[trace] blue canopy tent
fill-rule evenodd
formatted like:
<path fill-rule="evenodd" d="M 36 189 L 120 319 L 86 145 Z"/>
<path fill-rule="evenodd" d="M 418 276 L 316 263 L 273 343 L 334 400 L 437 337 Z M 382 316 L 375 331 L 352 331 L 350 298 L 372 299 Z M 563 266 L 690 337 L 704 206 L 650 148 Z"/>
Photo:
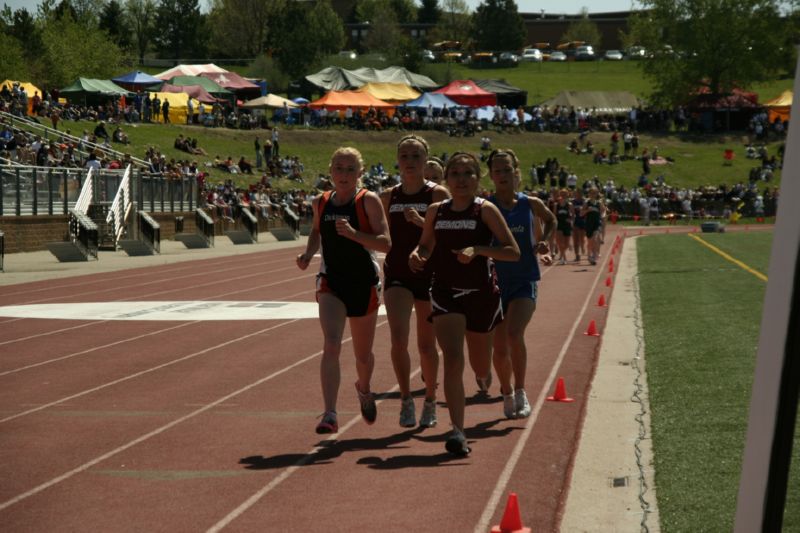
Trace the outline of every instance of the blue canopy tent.
<path fill-rule="evenodd" d="M 112 81 L 125 88 L 136 91 L 138 89 L 143 89 L 152 85 L 163 83 L 160 79 L 140 71 L 133 71 L 126 74 L 113 78 Z"/>
<path fill-rule="evenodd" d="M 450 108 L 461 107 L 460 105 L 443 94 L 439 94 L 427 92 L 422 94 L 421 96 L 404 104 L 405 107 L 409 107 L 427 109 L 430 107 L 438 111 L 444 107 Z"/>

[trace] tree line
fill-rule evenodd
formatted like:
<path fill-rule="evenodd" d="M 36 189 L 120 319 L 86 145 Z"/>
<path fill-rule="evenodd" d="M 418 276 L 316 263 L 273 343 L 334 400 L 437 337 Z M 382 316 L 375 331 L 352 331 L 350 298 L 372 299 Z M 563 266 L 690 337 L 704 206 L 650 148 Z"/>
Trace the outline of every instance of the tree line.
<path fill-rule="evenodd" d="M 354 37 L 361 51 L 379 53 L 392 63 L 418 70 L 422 49 L 438 41 L 459 41 L 466 50 L 518 50 L 528 44 L 525 23 L 514 0 L 483 0 L 471 14 L 465 0 L 393 0 L 353 0 L 351 10 L 341 18 L 328 0 L 212 0 L 207 12 L 201 11 L 200 0 L 44 0 L 33 14 L 24 8 L 13 11 L 5 5 L 0 14 L 0 71 L 6 77 L 33 81 L 45 87 L 64 87 L 79 76 L 107 79 L 143 63 L 146 57 L 199 62 L 212 58 L 238 59 L 252 63 L 253 74 L 283 78 L 272 86 L 281 87 L 325 65 L 326 59 L 346 46 L 345 23 L 356 23 L 367 30 Z M 644 74 L 652 79 L 657 90 L 653 97 L 663 104 L 676 104 L 700 84 L 707 84 L 712 92 L 722 92 L 793 73 L 800 32 L 800 0 L 640 0 L 641 10 L 630 17 L 628 30 L 620 36 L 623 43 L 643 45 L 650 51 L 650 60 L 642 62 Z M 600 33 L 586 11 L 566 29 L 564 40 L 581 40 L 600 46 Z M 411 37 L 401 29 L 402 25 L 416 22 L 426 29 L 425 36 Z"/>

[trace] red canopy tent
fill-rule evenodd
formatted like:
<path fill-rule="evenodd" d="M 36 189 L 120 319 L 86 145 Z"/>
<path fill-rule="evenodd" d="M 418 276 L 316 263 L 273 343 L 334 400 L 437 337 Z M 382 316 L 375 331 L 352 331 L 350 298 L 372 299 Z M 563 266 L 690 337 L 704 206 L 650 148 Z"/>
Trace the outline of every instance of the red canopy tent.
<path fill-rule="evenodd" d="M 204 72 L 199 74 L 199 76 L 210 79 L 222 87 L 231 91 L 237 92 L 241 90 L 258 90 L 260 95 L 260 87 L 257 85 L 245 79 L 234 72 L 215 73 L 209 72 Z"/>
<path fill-rule="evenodd" d="M 354 109 L 363 109 L 371 107 L 387 111 L 394 108 L 394 105 L 383 101 L 373 96 L 367 92 L 349 91 L 330 91 L 319 99 L 310 103 L 308 106 L 314 109 L 324 108 L 330 110 L 346 110 L 348 107 Z"/>
<path fill-rule="evenodd" d="M 476 83 L 471 80 L 456 80 L 442 88 L 432 92 L 438 94 L 442 94 L 454 101 L 462 105 L 472 107 L 481 107 L 489 105 L 495 105 L 497 101 L 496 94 L 481 89 Z"/>

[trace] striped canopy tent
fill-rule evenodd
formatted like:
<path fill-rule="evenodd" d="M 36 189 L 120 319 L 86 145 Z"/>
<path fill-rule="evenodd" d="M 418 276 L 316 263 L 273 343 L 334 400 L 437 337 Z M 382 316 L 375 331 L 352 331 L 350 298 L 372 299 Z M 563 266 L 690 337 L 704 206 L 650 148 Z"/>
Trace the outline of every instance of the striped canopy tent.
<path fill-rule="evenodd" d="M 202 86 L 198 85 L 175 86 L 169 83 L 165 83 L 160 87 L 159 92 L 181 93 L 185 93 L 202 103 L 211 104 L 217 102 L 217 99 L 205 90 Z"/>
<path fill-rule="evenodd" d="M 272 94 L 267 94 L 269 95 L 259 97 L 245 102 L 241 107 L 248 109 L 259 109 L 272 108 L 276 109 L 281 108 L 285 105 L 290 108 L 296 108 L 301 106 L 291 100 Z"/>
<path fill-rule="evenodd" d="M 770 122 L 774 122 L 778 117 L 784 122 L 790 120 L 790 116 L 793 99 L 793 92 L 790 90 L 786 90 L 781 95 L 774 99 L 766 102 L 763 105 L 767 108 Z"/>
<path fill-rule="evenodd" d="M 228 71 L 211 63 L 209 64 L 183 65 L 178 65 L 154 76 L 162 80 L 168 80 L 178 76 L 198 76 L 203 73 L 227 73 Z"/>
<path fill-rule="evenodd" d="M 392 83 L 370 82 L 359 88 L 357 92 L 365 92 L 383 101 L 397 105 L 413 100 L 419 97 L 421 93 L 415 90 L 406 84 L 398 83 Z"/>
<path fill-rule="evenodd" d="M 198 76 L 211 80 L 218 85 L 236 94 L 237 98 L 244 99 L 254 98 L 261 95 L 261 87 L 258 85 L 247 80 L 234 72 L 227 72 L 223 73 L 202 73 Z"/>

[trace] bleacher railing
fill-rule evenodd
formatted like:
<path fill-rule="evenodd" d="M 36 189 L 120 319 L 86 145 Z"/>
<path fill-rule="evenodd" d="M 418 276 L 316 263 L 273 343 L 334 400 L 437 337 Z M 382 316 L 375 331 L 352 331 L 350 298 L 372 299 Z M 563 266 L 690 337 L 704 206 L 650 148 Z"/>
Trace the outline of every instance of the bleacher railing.
<path fill-rule="evenodd" d="M 2 184 L 2 201 L 0 205 L 0 216 L 13 216 L 68 214 L 70 208 L 76 208 L 80 192 L 87 178 L 88 169 L 24 166 L 0 163 L 0 180 Z M 131 169 L 131 198 L 139 209 L 154 212 L 192 211 L 197 205 L 197 186 L 195 177 L 188 176 L 178 179 L 165 179 L 161 174 L 151 174 L 140 169 Z M 109 206 L 123 177 L 123 170 L 102 169 L 92 173 L 92 192 L 90 204 L 97 206 Z"/>
<path fill-rule="evenodd" d="M 195 210 L 195 223 L 198 232 L 204 236 L 209 246 L 214 246 L 214 238 L 215 228 L 213 219 L 203 210 L 199 208 Z"/>
<path fill-rule="evenodd" d="M 0 111 L 0 117 L 13 128 L 20 129 L 38 134 L 46 140 L 56 140 L 60 139 L 75 144 L 78 149 L 78 153 L 85 158 L 88 158 L 89 151 L 102 155 L 110 159 L 122 161 L 127 155 L 112 148 L 91 142 L 85 141 L 79 137 L 46 126 L 32 120 L 28 117 L 21 117 L 13 115 L 9 113 Z M 130 157 L 131 162 L 136 166 L 145 169 L 149 168 L 149 164 L 144 160 L 134 157 Z"/>
<path fill-rule="evenodd" d="M 88 214 L 88 209 L 91 204 L 93 196 L 93 186 L 94 182 L 92 176 L 93 169 L 90 168 L 83 183 L 80 194 L 76 202 L 75 210 L 84 214 Z"/>
<path fill-rule="evenodd" d="M 258 221 L 256 217 L 250 210 L 245 208 L 241 210 L 241 219 L 243 226 L 247 229 L 254 243 L 258 241 Z"/>
<path fill-rule="evenodd" d="M 98 227 L 88 216 L 73 209 L 69 212 L 70 217 L 69 224 L 69 231 L 71 240 L 80 247 L 87 256 L 97 259 L 98 255 L 99 241 L 99 234 Z"/>
<path fill-rule="evenodd" d="M 115 244 L 117 244 L 124 234 L 128 218 L 133 207 L 130 191 L 130 176 L 131 168 L 129 164 L 125 172 L 112 201 L 105 221 L 113 225 L 113 233 Z"/>
<path fill-rule="evenodd" d="M 156 253 L 160 253 L 160 225 L 151 217 L 146 212 L 140 211 L 138 214 L 138 229 L 141 240 L 153 249 Z"/>

